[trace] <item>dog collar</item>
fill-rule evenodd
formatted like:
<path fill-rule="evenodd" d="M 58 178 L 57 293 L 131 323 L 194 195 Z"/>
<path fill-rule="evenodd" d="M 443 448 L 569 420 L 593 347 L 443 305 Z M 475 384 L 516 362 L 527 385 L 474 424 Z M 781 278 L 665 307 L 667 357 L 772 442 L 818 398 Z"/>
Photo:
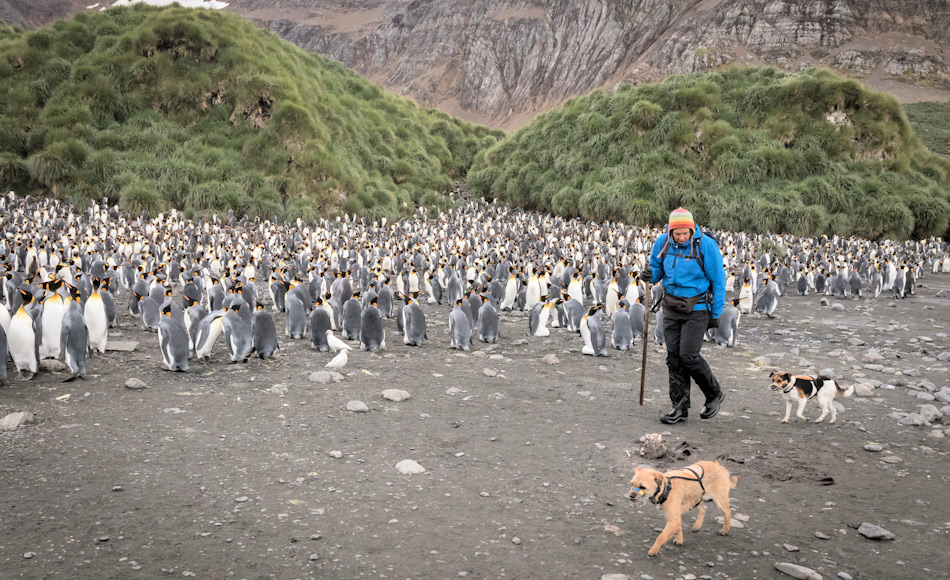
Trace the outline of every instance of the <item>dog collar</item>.
<path fill-rule="evenodd" d="M 651 498 L 650 498 L 652 502 L 656 504 L 660 504 L 664 503 L 667 499 L 671 490 L 671 484 L 668 477 L 662 488 L 658 487 L 657 490 Z"/>

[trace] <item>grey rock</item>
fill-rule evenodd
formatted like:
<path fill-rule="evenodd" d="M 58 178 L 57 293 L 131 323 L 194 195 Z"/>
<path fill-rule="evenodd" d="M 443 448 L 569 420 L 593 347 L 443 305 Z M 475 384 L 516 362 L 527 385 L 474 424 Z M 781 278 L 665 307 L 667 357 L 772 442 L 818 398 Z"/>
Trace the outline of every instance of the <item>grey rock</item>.
<path fill-rule="evenodd" d="M 364 402 L 357 400 L 351 400 L 353 401 L 348 401 L 345 408 L 348 412 L 363 413 L 370 411 L 368 407 Z"/>
<path fill-rule="evenodd" d="M 411 397 L 410 393 L 404 390 L 396 389 L 387 389 L 382 392 L 382 397 L 388 400 L 396 402 L 401 402 L 410 398 Z"/>
<path fill-rule="evenodd" d="M 858 529 L 858 533 L 870 539 L 881 540 L 891 540 L 895 539 L 895 535 L 891 532 L 877 525 L 865 522 L 860 525 Z"/>
<path fill-rule="evenodd" d="M 933 405 L 927 404 L 919 405 L 919 413 L 924 420 L 930 423 L 938 422 L 944 417 L 943 413 Z"/>
<path fill-rule="evenodd" d="M 850 338 L 848 342 L 852 346 L 864 346 L 866 343 L 862 340 L 858 338 Z"/>
<path fill-rule="evenodd" d="M 831 309 L 835 311 L 845 311 L 845 306 L 839 303 L 835 303 L 831 305 Z"/>
<path fill-rule="evenodd" d="M 802 358 L 801 358 L 797 364 L 801 367 L 808 368 L 814 366 L 812 362 L 806 359 Z"/>
<path fill-rule="evenodd" d="M 837 573 L 837 576 L 843 580 L 852 580 L 852 576 L 849 574 L 845 572 L 842 571 Z"/>
<path fill-rule="evenodd" d="M 149 388 L 145 382 L 138 378 L 133 377 L 125 381 L 124 386 L 129 389 L 135 390 L 139 390 Z"/>
<path fill-rule="evenodd" d="M 315 371 L 309 375 L 308 380 L 313 383 L 324 384 L 337 383 L 344 380 L 344 376 L 338 372 L 328 371 Z"/>
<path fill-rule="evenodd" d="M 643 437 L 643 443 L 640 450 L 640 455 L 647 459 L 658 459 L 666 455 L 668 451 L 668 447 L 662 436 L 657 433 L 650 433 Z"/>
<path fill-rule="evenodd" d="M 602 575 L 600 580 L 629 580 L 627 575 L 623 574 L 615 573 L 607 574 Z"/>
<path fill-rule="evenodd" d="M 930 381 L 924 380 L 917 384 L 917 387 L 930 393 L 933 393 L 937 391 L 936 385 Z"/>
<path fill-rule="evenodd" d="M 276 384 L 266 391 L 270 393 L 282 396 L 287 394 L 289 389 L 287 384 Z"/>
<path fill-rule="evenodd" d="M 34 414 L 23 411 L 11 413 L 0 419 L 0 432 L 7 431 L 14 431 L 22 425 L 33 422 L 35 418 Z M 2 364 L 6 364 L 5 360 Z"/>
<path fill-rule="evenodd" d="M 824 368 L 826 369 L 822 369 L 819 373 L 820 375 L 825 376 L 832 379 L 836 377 L 836 375 L 834 369 L 830 368 Z"/>
<path fill-rule="evenodd" d="M 799 580 L 823 580 L 823 576 L 814 570 L 803 566 L 786 562 L 776 562 L 775 567 L 777 570 L 783 573 Z"/>
<path fill-rule="evenodd" d="M 873 396 L 873 388 L 870 384 L 866 383 L 859 383 L 854 385 L 854 395 L 860 397 L 869 397 Z"/>
<path fill-rule="evenodd" d="M 483 368 L 483 375 L 487 376 L 488 377 L 497 377 L 499 373 L 498 372 L 497 370 L 487 368 Z"/>
<path fill-rule="evenodd" d="M 542 362 L 551 365 L 556 365 L 560 362 L 558 358 L 555 354 L 551 353 L 542 358 Z"/>
<path fill-rule="evenodd" d="M 864 364 L 864 369 L 868 370 L 881 372 L 884 368 L 884 365 L 880 364 Z"/>
<path fill-rule="evenodd" d="M 396 470 L 405 475 L 421 474 L 425 472 L 425 469 L 418 463 L 410 459 L 404 459 L 395 465 Z"/>
<path fill-rule="evenodd" d="M 343 453 L 341 451 L 337 450 L 332 450 L 327 454 L 335 459 L 339 459 L 343 457 Z"/>
<path fill-rule="evenodd" d="M 935 396 L 925 392 L 919 392 L 917 393 L 916 394 L 916 398 L 920 400 L 927 401 L 934 401 L 936 400 Z"/>
<path fill-rule="evenodd" d="M 871 452 L 880 452 L 883 450 L 883 446 L 878 444 L 867 444 L 863 446 L 865 450 Z"/>
<path fill-rule="evenodd" d="M 915 413 L 911 413 L 899 421 L 899 425 L 910 426 L 922 426 L 926 425 L 929 426 L 929 423 L 919 414 Z"/>

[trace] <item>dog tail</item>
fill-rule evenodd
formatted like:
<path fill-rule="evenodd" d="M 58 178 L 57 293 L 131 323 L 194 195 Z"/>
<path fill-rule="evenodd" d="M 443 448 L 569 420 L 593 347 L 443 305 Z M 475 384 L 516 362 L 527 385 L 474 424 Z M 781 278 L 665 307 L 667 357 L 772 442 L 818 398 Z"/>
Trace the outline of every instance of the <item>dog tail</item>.
<path fill-rule="evenodd" d="M 846 388 L 842 388 L 836 381 L 835 386 L 837 391 L 844 397 L 848 397 L 852 395 L 854 391 L 854 386 L 852 385 Z"/>
<path fill-rule="evenodd" d="M 731 476 L 730 481 L 730 487 L 731 489 L 736 487 L 737 485 L 738 477 L 736 476 Z"/>

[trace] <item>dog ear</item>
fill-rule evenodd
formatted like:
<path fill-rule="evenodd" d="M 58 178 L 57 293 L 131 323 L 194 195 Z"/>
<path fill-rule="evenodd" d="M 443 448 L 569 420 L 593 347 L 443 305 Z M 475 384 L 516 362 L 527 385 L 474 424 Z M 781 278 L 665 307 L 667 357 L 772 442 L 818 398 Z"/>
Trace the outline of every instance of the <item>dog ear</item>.
<path fill-rule="evenodd" d="M 775 371 L 771 371 L 773 372 L 770 372 L 769 377 L 770 379 L 774 378 L 775 374 L 776 374 Z"/>
<path fill-rule="evenodd" d="M 640 472 L 642 468 L 638 466 L 637 466 L 635 467 L 634 468 L 634 472 L 635 476 Z"/>
<path fill-rule="evenodd" d="M 781 377 L 786 381 L 790 381 L 791 377 L 790 373 L 789 373 L 785 372 L 787 373 L 782 373 Z"/>

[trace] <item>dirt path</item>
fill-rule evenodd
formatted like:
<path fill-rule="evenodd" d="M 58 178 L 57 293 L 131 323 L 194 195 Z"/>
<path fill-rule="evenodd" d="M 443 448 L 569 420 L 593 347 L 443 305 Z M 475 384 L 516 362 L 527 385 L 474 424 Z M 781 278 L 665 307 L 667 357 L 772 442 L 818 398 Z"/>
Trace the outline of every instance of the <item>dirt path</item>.
<path fill-rule="evenodd" d="M 387 320 L 389 349 L 381 355 L 354 352 L 341 383 L 324 385 L 307 381 L 332 356 L 311 351 L 308 342 L 283 339 L 280 360 L 230 366 L 222 343 L 208 365 L 195 363 L 187 375 L 161 371 L 156 336 L 140 330 L 123 314 L 113 339 L 141 341 L 133 353 L 111 352 L 90 362 L 89 380 L 61 384 L 63 376 L 44 371 L 32 381 L 0 387 L 0 416 L 22 409 L 37 413 L 37 422 L 0 435 L 0 578 L 85 580 L 189 577 L 210 579 L 495 578 L 598 578 L 609 573 L 632 578 L 789 578 L 774 569 L 775 562 L 799 563 L 833 579 L 840 571 L 854 578 L 948 578 L 950 528 L 948 447 L 942 426 L 901 426 L 893 413 L 918 411 L 915 385 L 926 379 L 938 389 L 950 386 L 950 362 L 936 358 L 950 350 L 950 274 L 921 279 L 917 296 L 901 301 L 887 299 L 839 301 L 845 311 L 819 306 L 819 297 L 783 297 L 776 320 L 743 316 L 738 348 L 703 348 L 728 395 L 721 414 L 711 422 L 698 420 L 698 405 L 688 423 L 665 427 L 656 419 L 668 406 L 663 350 L 650 346 L 646 406 L 637 407 L 640 351 L 595 358 L 580 355 L 580 337 L 556 329 L 548 339 L 526 338 L 527 318 L 503 315 L 500 344 L 463 355 L 447 349 L 447 307 L 426 307 L 430 340 L 423 348 L 404 347 Z M 663 431 L 672 453 L 653 464 L 663 470 L 718 456 L 740 482 L 733 494 L 733 534 L 720 538 L 713 508 L 701 533 L 687 534 L 685 547 L 667 546 L 656 559 L 645 555 L 664 520 L 653 506 L 624 499 L 642 434 Z M 815 372 L 830 367 L 846 386 L 867 378 L 891 385 L 866 397 L 836 398 L 844 407 L 836 424 L 779 423 L 785 404 L 766 388 L 771 367 L 806 372 L 809 361 Z M 894 541 L 866 540 L 855 529 L 866 521 L 895 533 Z M 402 459 L 416 460 L 426 473 L 402 476 L 394 467 Z M 405 389 L 413 397 L 397 404 L 379 396 L 384 388 Z M 883 372 L 863 368 L 871 348 L 883 356 Z M 122 386 L 129 377 L 142 378 L 151 388 L 133 391 Z M 367 403 L 368 413 L 345 411 L 353 399 Z M 551 352 L 561 360 L 556 366 L 541 362 Z M 812 401 L 804 413 L 813 420 L 819 409 Z M 871 442 L 883 445 L 883 453 L 863 450 Z"/>

